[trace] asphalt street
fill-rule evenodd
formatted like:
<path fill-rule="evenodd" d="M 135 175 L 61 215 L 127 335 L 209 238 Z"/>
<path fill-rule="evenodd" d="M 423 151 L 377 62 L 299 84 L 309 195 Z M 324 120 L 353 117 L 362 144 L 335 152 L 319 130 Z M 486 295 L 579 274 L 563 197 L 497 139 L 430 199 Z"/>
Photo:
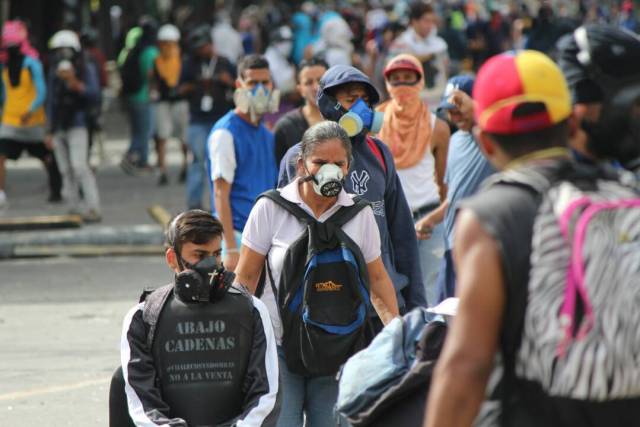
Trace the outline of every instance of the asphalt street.
<path fill-rule="evenodd" d="M 2 346 L 0 361 L 0 426 L 106 426 L 108 422 L 108 391 L 110 376 L 119 363 L 119 341 L 122 320 L 128 309 L 135 305 L 143 287 L 156 287 L 169 282 L 173 276 L 161 257 L 135 257 L 26 259 L 0 262 L 0 342 Z"/>
<path fill-rule="evenodd" d="M 110 376 L 119 363 L 119 342 L 122 320 L 129 308 L 136 304 L 142 288 L 162 286 L 173 278 L 162 255 L 148 256 L 89 258 L 54 257 L 0 260 L 0 427 L 106 426 L 108 422 L 108 391 Z M 151 205 L 160 205 L 172 215 L 185 209 L 185 188 L 177 179 L 182 159 L 177 142 L 173 141 L 168 145 L 169 186 L 157 186 L 157 174 L 137 177 L 125 175 L 117 165 L 127 147 L 125 119 L 118 115 L 110 117 L 109 134 L 102 159 L 95 149 L 92 158 L 102 201 L 103 219 L 102 224 L 82 226 L 82 231 L 90 232 L 95 227 L 115 227 L 156 224 L 147 211 Z M 63 204 L 48 204 L 45 173 L 37 160 L 23 156 L 18 162 L 8 162 L 7 180 L 8 208 L 0 211 L 0 218 L 18 218 L 66 213 L 69 208 Z M 9 238 L 11 233 L 0 233 L 0 242 Z M 156 162 L 152 153 L 150 162 Z"/>

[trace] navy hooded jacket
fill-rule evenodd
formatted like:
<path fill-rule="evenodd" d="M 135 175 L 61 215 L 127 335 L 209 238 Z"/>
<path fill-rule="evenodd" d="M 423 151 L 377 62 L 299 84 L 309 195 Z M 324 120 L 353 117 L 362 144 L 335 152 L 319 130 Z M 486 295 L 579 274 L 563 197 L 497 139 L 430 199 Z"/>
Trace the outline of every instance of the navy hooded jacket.
<path fill-rule="evenodd" d="M 426 307 L 427 303 L 421 274 L 417 240 L 412 215 L 399 180 L 392 155 L 387 146 L 378 139 L 369 138 L 371 143 L 375 144 L 384 161 L 384 167 L 363 133 L 351 138 L 353 149 L 353 161 L 345 181 L 345 188 L 347 192 L 359 195 L 371 203 L 381 237 L 382 260 L 396 291 L 400 312 L 404 313 L 418 306 Z M 366 76 L 353 67 L 335 66 L 325 73 L 321 82 L 321 89 L 352 82 L 361 82 L 373 87 Z M 300 149 L 299 143 L 288 150 L 280 164 L 278 187 L 282 187 L 296 177 L 296 162 Z M 330 114 L 322 113 L 325 118 Z"/>

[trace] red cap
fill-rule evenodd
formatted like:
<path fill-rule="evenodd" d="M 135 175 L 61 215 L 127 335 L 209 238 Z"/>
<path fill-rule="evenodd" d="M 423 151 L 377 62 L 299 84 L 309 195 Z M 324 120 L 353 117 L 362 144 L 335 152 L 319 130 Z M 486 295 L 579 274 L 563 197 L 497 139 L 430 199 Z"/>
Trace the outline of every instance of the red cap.
<path fill-rule="evenodd" d="M 417 72 L 421 79 L 423 76 L 423 69 L 421 64 L 418 59 L 414 56 L 409 54 L 401 54 L 392 58 L 387 64 L 383 72 L 385 79 L 387 79 L 390 73 L 397 70 L 407 70 Z"/>
<path fill-rule="evenodd" d="M 492 57 L 479 70 L 474 87 L 473 96 L 476 106 L 475 111 L 476 121 L 482 130 L 498 134 L 517 134 L 540 130 L 555 125 L 568 117 L 571 112 L 571 99 L 566 81 L 557 65 L 548 57 L 540 52 L 525 50 L 517 53 L 505 53 Z M 525 104 L 536 104 L 542 108 L 529 111 L 519 108 Z"/>

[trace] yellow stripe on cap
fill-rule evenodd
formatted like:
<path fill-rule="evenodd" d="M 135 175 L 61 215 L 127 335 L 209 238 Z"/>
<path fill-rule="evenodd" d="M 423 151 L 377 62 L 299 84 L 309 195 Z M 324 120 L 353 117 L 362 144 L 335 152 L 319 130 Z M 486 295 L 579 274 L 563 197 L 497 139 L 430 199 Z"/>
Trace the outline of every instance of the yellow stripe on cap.
<path fill-rule="evenodd" d="M 540 52 L 529 50 L 525 50 L 515 56 L 515 65 L 518 71 L 523 87 L 523 95 L 530 101 L 542 102 L 546 105 L 547 111 L 553 123 L 556 124 L 567 118 L 571 113 L 571 99 L 567 83 L 558 66 L 548 57 Z"/>

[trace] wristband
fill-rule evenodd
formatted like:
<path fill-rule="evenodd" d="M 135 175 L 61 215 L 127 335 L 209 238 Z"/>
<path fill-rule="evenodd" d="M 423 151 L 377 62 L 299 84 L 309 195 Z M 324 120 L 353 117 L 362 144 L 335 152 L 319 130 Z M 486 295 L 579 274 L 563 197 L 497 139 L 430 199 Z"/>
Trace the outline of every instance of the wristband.
<path fill-rule="evenodd" d="M 239 253 L 239 249 L 237 248 L 229 248 L 225 249 L 225 251 L 227 254 L 235 253 Z"/>

